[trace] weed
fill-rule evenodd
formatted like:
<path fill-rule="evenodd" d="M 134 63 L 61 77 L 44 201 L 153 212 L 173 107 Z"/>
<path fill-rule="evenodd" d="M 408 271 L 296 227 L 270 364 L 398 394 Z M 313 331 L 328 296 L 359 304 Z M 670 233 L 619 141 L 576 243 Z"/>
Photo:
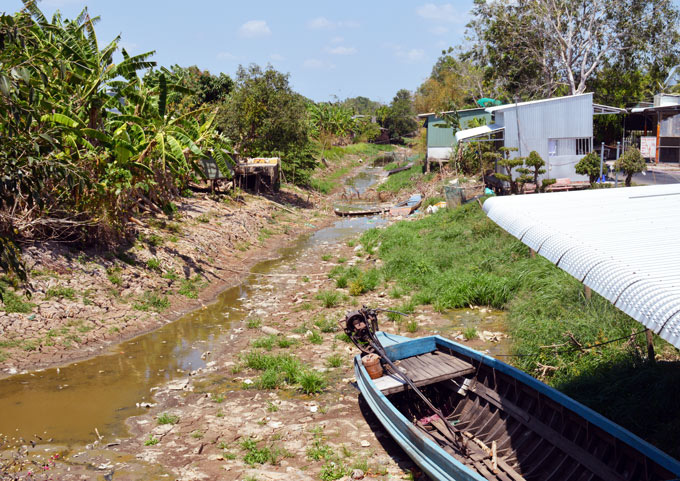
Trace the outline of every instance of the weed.
<path fill-rule="evenodd" d="M 261 327 L 262 322 L 260 318 L 248 318 L 246 321 L 246 327 L 249 329 L 257 329 Z"/>
<path fill-rule="evenodd" d="M 191 437 L 195 439 L 202 439 L 204 435 L 200 430 L 196 430 L 191 433 Z"/>
<path fill-rule="evenodd" d="M 146 291 L 143 295 L 138 301 L 133 304 L 133 308 L 137 310 L 143 311 L 147 311 L 151 310 L 157 312 L 161 312 L 169 307 L 170 304 L 167 296 L 160 295 L 154 292 L 150 291 Z"/>
<path fill-rule="evenodd" d="M 312 394 L 320 392 L 326 387 L 327 382 L 323 374 L 317 371 L 307 370 L 300 373 L 297 380 L 302 391 L 307 394 Z"/>
<path fill-rule="evenodd" d="M 354 239 L 352 239 L 348 241 L 347 244 L 348 247 L 354 247 L 356 244 L 356 240 Z"/>
<path fill-rule="evenodd" d="M 294 340 L 284 337 L 278 337 L 277 340 L 277 344 L 279 348 L 287 348 L 291 346 L 295 343 Z"/>
<path fill-rule="evenodd" d="M 322 305 L 327 308 L 336 307 L 341 302 L 342 298 L 342 294 L 336 291 L 327 290 L 323 290 L 316 294 L 316 299 L 321 301 Z"/>
<path fill-rule="evenodd" d="M 267 463 L 275 465 L 279 463 L 280 459 L 284 457 L 292 457 L 292 454 L 286 450 L 278 447 L 272 444 L 258 449 L 258 442 L 251 438 L 243 440 L 240 444 L 241 448 L 245 451 L 244 460 L 245 463 L 252 466 L 256 464 L 263 464 Z"/>
<path fill-rule="evenodd" d="M 271 351 L 277 339 L 277 335 L 268 335 L 270 336 L 265 336 L 255 339 L 251 341 L 251 345 L 256 348 L 262 348 L 268 350 L 266 351 Z"/>
<path fill-rule="evenodd" d="M 235 453 L 229 451 L 225 451 L 222 455 L 224 459 L 231 460 L 235 460 L 237 456 Z"/>
<path fill-rule="evenodd" d="M 325 254 L 321 256 L 321 260 L 326 262 L 327 261 L 328 261 L 333 257 L 329 254 Z"/>
<path fill-rule="evenodd" d="M 307 338 L 310 343 L 318 345 L 323 343 L 323 338 L 320 333 L 315 330 L 312 333 L 307 336 Z"/>
<path fill-rule="evenodd" d="M 174 268 L 171 268 L 161 275 L 162 278 L 167 279 L 173 281 L 175 281 L 179 279 L 179 275 L 175 272 Z"/>
<path fill-rule="evenodd" d="M 347 277 L 343 276 L 336 278 L 336 288 L 343 288 L 347 287 L 348 282 Z"/>
<path fill-rule="evenodd" d="M 308 311 L 313 309 L 314 307 L 311 303 L 307 302 L 303 302 L 299 307 L 300 310 L 303 310 Z"/>
<path fill-rule="evenodd" d="M 196 220 L 200 223 L 209 223 L 210 219 L 209 218 L 206 214 L 202 214 L 198 216 L 197 215 Z"/>
<path fill-rule="evenodd" d="M 223 402 L 224 402 L 225 398 L 224 396 L 220 394 L 216 394 L 211 397 L 212 401 L 219 404 Z"/>
<path fill-rule="evenodd" d="M 8 288 L 4 288 L 0 283 L 0 294 L 2 294 L 2 302 L 4 306 L 4 311 L 7 313 L 28 313 L 32 311 L 34 304 L 23 300 L 22 296 L 17 295 L 14 291 Z"/>
<path fill-rule="evenodd" d="M 147 446 L 151 446 L 155 445 L 159 443 L 159 439 L 155 438 L 151 435 L 149 435 L 149 437 L 145 440 L 144 445 Z"/>
<path fill-rule="evenodd" d="M 159 425 L 172 424 L 177 424 L 180 420 L 179 416 L 165 412 L 164 412 L 157 417 L 157 422 Z"/>
<path fill-rule="evenodd" d="M 344 332 L 343 332 L 336 335 L 335 338 L 339 340 L 347 343 L 351 343 L 352 342 L 348 335 Z"/>
<path fill-rule="evenodd" d="M 155 233 L 150 235 L 146 238 L 146 241 L 150 246 L 157 247 L 163 244 L 163 238 Z"/>
<path fill-rule="evenodd" d="M 336 332 L 339 328 L 337 322 L 332 319 L 328 318 L 323 318 L 316 320 L 314 324 L 324 333 L 329 333 Z"/>
<path fill-rule="evenodd" d="M 160 261 L 156 258 L 155 257 L 147 260 L 146 265 L 149 270 L 157 271 L 160 272 Z"/>
<path fill-rule="evenodd" d="M 354 454 L 345 444 L 342 444 L 341 447 L 343 457 L 347 458 L 351 458 Z"/>
<path fill-rule="evenodd" d="M 120 274 L 121 268 L 117 266 L 113 267 L 110 267 L 106 269 L 107 277 L 110 282 L 114 285 L 118 286 L 122 284 L 122 278 Z"/>
<path fill-rule="evenodd" d="M 310 282 L 310 278 L 307 276 L 303 276 L 301 279 L 302 282 L 306 283 Z"/>
<path fill-rule="evenodd" d="M 200 275 L 196 275 L 189 279 L 183 279 L 180 284 L 178 292 L 188 298 L 195 299 L 198 297 L 198 290 L 201 285 L 201 279 Z"/>
<path fill-rule="evenodd" d="M 325 460 L 329 460 L 333 458 L 335 454 L 331 446 L 330 446 L 317 437 L 314 440 L 312 446 L 308 447 L 306 451 L 307 458 L 314 461 Z"/>
<path fill-rule="evenodd" d="M 321 471 L 319 476 L 322 481 L 332 481 L 337 480 L 349 474 L 348 468 L 343 464 L 339 462 L 329 461 L 322 466 Z"/>
<path fill-rule="evenodd" d="M 329 367 L 336 368 L 342 366 L 344 362 L 344 358 L 342 355 L 338 354 L 333 354 L 327 358 L 326 362 Z"/>
<path fill-rule="evenodd" d="M 114 326 L 114 327 L 109 328 L 108 332 L 112 334 L 117 333 L 121 330 L 119 328 Z"/>
<path fill-rule="evenodd" d="M 45 296 L 45 299 L 48 300 L 52 298 L 65 299 L 73 300 L 75 297 L 75 289 L 68 287 L 58 286 L 47 289 Z"/>
<path fill-rule="evenodd" d="M 266 408 L 268 412 L 276 412 L 279 410 L 277 406 L 270 401 L 267 401 L 267 406 Z"/>
<path fill-rule="evenodd" d="M 338 264 L 342 264 L 346 262 L 348 260 L 344 257 L 338 257 L 336 261 Z"/>
<path fill-rule="evenodd" d="M 472 327 L 466 327 L 463 331 L 463 336 L 464 336 L 466 340 L 472 340 L 478 337 L 478 335 L 477 331 L 475 327 L 471 326 Z"/>
<path fill-rule="evenodd" d="M 396 287 L 395 287 L 391 289 L 389 293 L 390 297 L 394 299 L 398 299 L 402 297 L 403 296 L 403 292 L 400 288 Z"/>
<path fill-rule="evenodd" d="M 419 327 L 418 323 L 416 320 L 412 320 L 408 322 L 406 328 L 408 332 L 413 333 L 417 332 L 417 331 Z"/>

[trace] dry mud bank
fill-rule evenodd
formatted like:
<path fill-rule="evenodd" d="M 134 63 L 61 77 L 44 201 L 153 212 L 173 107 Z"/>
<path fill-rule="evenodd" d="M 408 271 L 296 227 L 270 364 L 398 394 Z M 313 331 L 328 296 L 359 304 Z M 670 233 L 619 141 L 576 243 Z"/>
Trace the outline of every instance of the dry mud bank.
<path fill-rule="evenodd" d="M 129 418 L 128 423 L 132 436 L 113 449 L 135 455 L 137 462 L 162 465 L 180 480 L 295 480 L 372 479 L 422 479 L 418 469 L 393 442 L 364 404 L 354 386 L 352 359 L 356 353 L 354 347 L 342 340 L 337 323 L 347 311 L 361 305 L 390 308 L 403 301 L 391 298 L 385 285 L 363 295 L 351 296 L 348 288 L 338 289 L 328 274 L 334 267 L 355 265 L 364 270 L 377 265 L 381 262 L 366 254 L 351 240 L 343 243 L 321 242 L 278 268 L 242 306 L 250 311 L 247 320 L 232 329 L 229 339 L 220 349 L 204 354 L 208 364 L 184 379 L 167 384 L 155 392 L 153 405 L 146 415 Z M 266 374 L 251 367 L 256 356 L 295 357 L 305 369 L 322 374 L 325 384 L 319 393 L 306 395 L 300 381 L 279 381 L 274 388 L 266 389 Z M 473 316 L 477 322 L 492 317 L 483 309 L 469 309 L 453 315 L 441 315 L 422 305 L 410 319 L 415 333 L 406 332 L 408 324 L 382 320 L 383 329 L 414 336 L 443 332 L 463 338 L 456 329 L 461 316 Z M 474 346 L 483 349 L 495 346 L 497 342 L 476 340 Z M 334 302 L 328 302 L 328 292 L 337 292 L 340 297 Z M 495 332 L 494 340 L 504 336 Z"/>
<path fill-rule="evenodd" d="M 292 192 L 283 192 L 277 200 L 287 203 L 289 207 L 282 208 L 262 198 L 246 195 L 245 202 L 216 200 L 200 194 L 182 201 L 172 215 L 144 219 L 136 226 L 137 238 L 133 243 L 110 251 L 75 250 L 65 244 L 45 243 L 25 247 L 23 255 L 30 272 L 31 298 L 24 297 L 18 289 L 12 307 L 0 313 L 0 377 L 94 356 L 102 352 L 108 346 L 154 329 L 211 300 L 222 290 L 238 283 L 256 262 L 275 256 L 278 248 L 305 231 L 328 221 L 322 211 L 312 209 L 320 198 L 303 198 Z M 298 208 L 287 202 L 297 202 Z"/>

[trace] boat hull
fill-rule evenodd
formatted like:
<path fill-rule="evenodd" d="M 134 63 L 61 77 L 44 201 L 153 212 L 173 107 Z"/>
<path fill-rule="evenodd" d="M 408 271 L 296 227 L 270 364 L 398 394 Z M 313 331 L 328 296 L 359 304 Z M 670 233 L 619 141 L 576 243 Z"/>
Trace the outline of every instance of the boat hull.
<path fill-rule="evenodd" d="M 615 438 L 620 457 L 627 458 L 631 452 L 636 460 L 644 458 L 643 465 L 656 465 L 649 479 L 672 479 L 680 474 L 680 463 L 626 430 L 556 390 L 507 364 L 439 336 L 411 339 L 378 333 L 389 359 L 396 361 L 421 355 L 440 349 L 463 356 L 479 370 L 490 369 L 497 375 L 521 386 L 520 392 L 534 393 L 546 403 L 556 406 L 557 411 L 568 418 L 578 416 L 587 430 L 597 431 L 607 438 Z M 361 362 L 359 355 L 355 359 L 355 372 L 358 385 L 367 403 L 389 433 L 419 467 L 434 480 L 458 481 L 485 480 L 479 473 L 462 463 L 426 435 L 410 420 L 396 407 L 393 401 L 398 402 L 398 397 L 387 397 L 380 389 L 374 380 L 370 379 Z M 559 449 L 566 450 L 568 454 L 554 452 L 562 458 L 562 465 L 567 466 L 573 457 L 579 454 L 589 456 L 585 442 L 581 448 L 577 442 L 572 446 L 564 446 L 564 442 L 551 440 Z M 590 463 L 599 474 L 590 479 L 639 479 L 616 475 L 610 477 L 606 475 L 614 473 L 611 467 L 598 460 Z M 527 419 L 538 420 L 539 416 L 528 411 Z M 506 402 L 508 409 L 516 409 L 511 402 Z M 501 401 L 508 398 L 496 395 Z M 592 451 L 600 450 L 599 444 Z M 480 391 L 486 389 L 480 384 Z M 549 479 L 562 479 L 558 476 Z M 621 452 L 628 453 L 622 457 Z"/>

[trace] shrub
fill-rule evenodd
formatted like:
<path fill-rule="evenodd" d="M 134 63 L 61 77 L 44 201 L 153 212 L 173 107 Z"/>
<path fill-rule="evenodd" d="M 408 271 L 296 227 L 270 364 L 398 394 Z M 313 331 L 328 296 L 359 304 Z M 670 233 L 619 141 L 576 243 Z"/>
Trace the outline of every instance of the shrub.
<path fill-rule="evenodd" d="M 587 175 L 591 184 L 595 183 L 600 175 L 600 158 L 596 153 L 592 152 L 584 156 L 575 166 L 575 173 L 582 175 Z"/>
<path fill-rule="evenodd" d="M 636 173 L 646 170 L 645 160 L 639 150 L 635 147 L 631 147 L 624 153 L 622 157 L 617 160 L 614 167 L 622 170 L 626 176 L 625 181 L 625 186 L 630 186 L 632 177 Z"/>

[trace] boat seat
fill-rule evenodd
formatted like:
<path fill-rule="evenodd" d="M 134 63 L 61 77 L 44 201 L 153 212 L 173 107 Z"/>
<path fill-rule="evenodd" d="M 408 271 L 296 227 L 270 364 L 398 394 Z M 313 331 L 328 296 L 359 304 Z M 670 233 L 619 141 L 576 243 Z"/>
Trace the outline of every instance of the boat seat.
<path fill-rule="evenodd" d="M 475 372 L 476 368 L 471 364 L 449 354 L 438 351 L 428 353 L 410 357 L 395 362 L 396 366 L 410 378 L 417 387 L 423 386 L 458 377 Z M 397 374 L 386 371 L 382 377 L 372 380 L 383 394 L 391 394 L 405 390 L 409 388 L 405 381 Z"/>

